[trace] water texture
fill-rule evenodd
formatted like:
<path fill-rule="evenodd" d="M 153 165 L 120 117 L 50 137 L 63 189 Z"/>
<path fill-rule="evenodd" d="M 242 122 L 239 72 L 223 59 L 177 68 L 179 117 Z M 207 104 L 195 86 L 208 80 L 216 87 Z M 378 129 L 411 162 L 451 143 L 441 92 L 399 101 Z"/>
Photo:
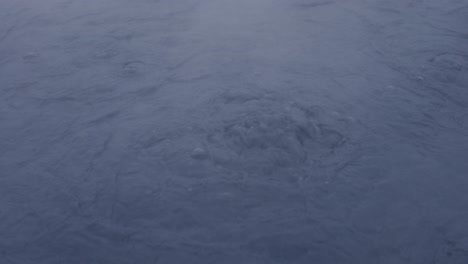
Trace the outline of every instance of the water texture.
<path fill-rule="evenodd" d="M 468 0 L 351 0 L 345 1 L 281 0 L 0 0 L 0 264 L 212 264 L 282 264 L 286 263 L 329 264 L 468 264 Z"/>

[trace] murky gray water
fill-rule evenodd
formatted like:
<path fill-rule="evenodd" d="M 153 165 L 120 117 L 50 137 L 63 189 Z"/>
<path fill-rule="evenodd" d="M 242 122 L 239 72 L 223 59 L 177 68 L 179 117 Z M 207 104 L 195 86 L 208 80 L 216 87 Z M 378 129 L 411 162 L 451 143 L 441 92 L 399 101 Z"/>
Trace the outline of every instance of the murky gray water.
<path fill-rule="evenodd" d="M 269 0 L 0 0 L 0 264 L 61 264 L 222 263 L 271 264 L 275 263 L 360 264 L 468 264 L 468 30 L 468 0 L 351 0 L 347 1 Z"/>

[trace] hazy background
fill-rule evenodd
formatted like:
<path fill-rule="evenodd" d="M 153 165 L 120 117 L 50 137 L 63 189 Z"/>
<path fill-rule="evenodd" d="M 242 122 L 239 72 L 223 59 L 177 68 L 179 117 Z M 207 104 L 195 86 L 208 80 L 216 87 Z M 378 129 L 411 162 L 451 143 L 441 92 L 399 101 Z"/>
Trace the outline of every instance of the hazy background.
<path fill-rule="evenodd" d="M 0 0 L 0 264 L 97 264 L 196 263 L 269 264 L 282 263 L 335 264 L 468 264 L 468 0 L 351 0 L 345 1 L 269 0 Z"/>

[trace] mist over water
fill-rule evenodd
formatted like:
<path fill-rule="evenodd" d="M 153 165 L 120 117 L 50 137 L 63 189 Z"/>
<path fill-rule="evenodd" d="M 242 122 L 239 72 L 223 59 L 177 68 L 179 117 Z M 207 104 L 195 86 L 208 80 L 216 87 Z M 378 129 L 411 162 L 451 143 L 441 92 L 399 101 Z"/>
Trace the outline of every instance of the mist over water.
<path fill-rule="evenodd" d="M 268 264 L 282 263 L 352 264 L 357 263 L 468 264 L 468 32 L 468 1 L 406 0 L 360 0 L 338 1 L 292 0 L 0 0 L 0 264 L 50 264 L 223 263 Z"/>

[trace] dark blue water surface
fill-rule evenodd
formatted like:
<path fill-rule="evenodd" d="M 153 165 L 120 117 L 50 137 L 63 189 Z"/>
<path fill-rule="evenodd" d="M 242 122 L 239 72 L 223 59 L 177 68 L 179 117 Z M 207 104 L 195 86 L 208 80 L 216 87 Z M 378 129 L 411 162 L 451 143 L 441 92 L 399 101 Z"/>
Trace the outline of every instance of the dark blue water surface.
<path fill-rule="evenodd" d="M 0 264 L 283 264 L 468 264 L 468 0 L 351 0 L 345 1 L 281 0 L 0 0 Z"/>

